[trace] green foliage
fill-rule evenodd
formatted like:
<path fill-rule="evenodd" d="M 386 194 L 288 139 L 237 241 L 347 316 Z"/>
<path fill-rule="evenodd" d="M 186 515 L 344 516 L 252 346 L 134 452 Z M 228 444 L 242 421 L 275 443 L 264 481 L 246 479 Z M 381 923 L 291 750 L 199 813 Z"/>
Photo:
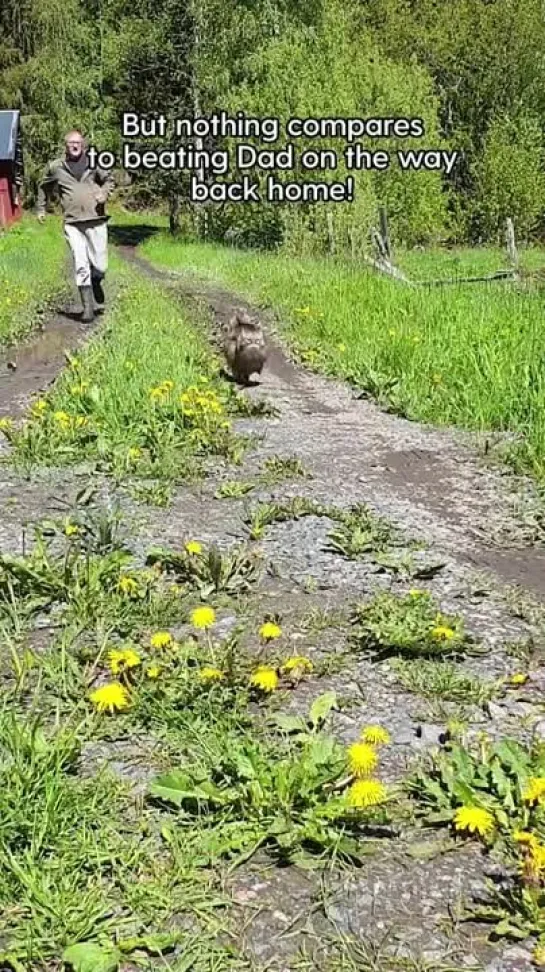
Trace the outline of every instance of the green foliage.
<path fill-rule="evenodd" d="M 485 683 L 465 672 L 458 666 L 450 662 L 423 658 L 413 659 L 398 658 L 391 661 L 393 671 L 405 689 L 431 701 L 438 699 L 464 704 L 482 705 L 499 692 L 499 686 L 494 683 Z"/>
<path fill-rule="evenodd" d="M 426 822 L 439 824 L 453 821 L 455 829 L 464 830 L 456 810 L 469 808 L 487 812 L 490 826 L 475 832 L 493 845 L 506 861 L 509 871 L 509 880 L 491 888 L 490 905 L 474 908 L 470 913 L 482 920 L 494 922 L 494 935 L 523 939 L 537 933 L 543 943 L 545 939 L 545 925 L 543 920 L 545 857 L 545 816 L 544 807 L 545 785 L 545 749 L 541 744 L 528 748 L 509 738 L 493 742 L 483 734 L 478 747 L 471 749 L 455 742 L 445 751 L 434 755 L 407 780 L 407 787 L 416 804 L 417 811 L 425 817 Z"/>
<path fill-rule="evenodd" d="M 28 333 L 39 321 L 42 315 L 51 305 L 53 301 L 66 295 L 67 289 L 62 266 L 65 244 L 56 221 L 40 227 L 25 217 L 22 222 L 14 225 L 4 234 L 0 233 L 0 346 L 11 344 Z M 38 265 L 40 269 L 39 275 L 35 270 Z"/>
<path fill-rule="evenodd" d="M 221 551 L 215 544 L 200 553 L 177 552 L 162 548 L 155 548 L 148 553 L 147 563 L 152 565 L 157 564 L 163 569 L 172 573 L 183 583 L 189 584 L 199 591 L 201 598 L 205 599 L 213 593 L 224 593 L 233 595 L 249 591 L 259 578 L 260 572 L 259 557 L 241 545 L 229 551 Z"/>
<path fill-rule="evenodd" d="M 396 532 L 388 521 L 375 515 L 366 504 L 358 504 L 343 516 L 339 516 L 340 526 L 329 534 L 330 546 L 334 551 L 343 555 L 349 559 L 357 559 L 365 554 L 374 553 L 378 555 L 399 538 Z"/>
<path fill-rule="evenodd" d="M 353 618 L 355 642 L 360 649 L 376 652 L 382 655 L 429 656 L 461 653 L 470 647 L 471 641 L 465 634 L 461 619 L 441 614 L 430 595 L 425 592 L 412 592 L 404 596 L 385 593 L 377 595 L 369 604 L 358 607 Z"/>
<path fill-rule="evenodd" d="M 544 42 L 540 0 L 500 0 L 490 5 L 478 0 L 456 0 L 440 7 L 432 0 L 401 3 L 396 0 L 371 0 L 364 4 L 319 0 L 309 3 L 260 0 L 251 4 L 241 0 L 226 5 L 217 0 L 163 0 L 140 3 L 137 13 L 126 0 L 111 0 L 85 5 L 78 0 L 15 3 L 7 0 L 0 21 L 0 106 L 22 108 L 26 151 L 26 202 L 33 203 L 38 178 L 47 159 L 61 150 L 63 134 L 73 125 L 84 128 L 92 143 L 118 151 L 122 140 L 117 120 L 126 108 L 146 114 L 163 112 L 169 117 L 206 114 L 223 108 L 257 115 L 367 117 L 410 116 L 424 119 L 427 147 L 452 146 L 464 154 L 450 177 L 447 196 L 438 173 L 400 173 L 395 164 L 385 173 L 355 172 L 355 203 L 327 206 L 262 205 L 211 207 L 206 219 L 187 204 L 189 173 L 172 172 L 138 173 L 127 195 L 136 205 L 168 204 L 171 228 L 229 238 L 244 245 L 285 246 L 295 252 L 322 252 L 327 244 L 326 210 L 334 215 L 337 252 L 348 248 L 347 230 L 354 230 L 358 250 L 363 248 L 379 201 L 388 205 L 394 241 L 421 242 L 451 233 L 496 236 L 501 214 L 510 208 L 523 233 L 535 230 L 539 208 L 526 189 L 535 172 L 539 184 L 543 173 L 536 137 L 545 109 L 541 70 Z M 305 173 L 306 178 L 344 179 L 346 172 L 341 142 L 325 141 L 319 147 L 340 149 L 341 162 L 337 172 Z M 516 127 L 515 133 L 506 130 L 503 117 Z M 380 145 L 391 150 L 396 145 L 386 138 Z M 285 173 L 291 182 L 303 173 Z"/>
<path fill-rule="evenodd" d="M 309 714 L 312 731 L 300 733 L 291 740 L 262 740 L 238 733 L 220 737 L 208 736 L 201 746 L 195 748 L 183 770 L 174 770 L 159 777 L 149 787 L 150 796 L 178 809 L 182 822 L 198 816 L 205 821 L 204 831 L 199 835 L 203 866 L 207 864 L 212 854 L 244 857 L 263 845 L 280 860 L 305 863 L 305 854 L 329 855 L 358 861 L 364 848 L 359 845 L 365 834 L 365 823 L 375 817 L 383 817 L 383 810 L 352 811 L 344 795 L 335 794 L 335 787 L 346 772 L 346 756 L 342 747 L 330 736 L 318 728 L 327 715 L 329 699 Z"/>
<path fill-rule="evenodd" d="M 482 155 L 477 164 L 475 172 L 476 190 L 476 221 L 485 240 L 491 238 L 504 230 L 506 217 L 513 217 L 518 237 L 526 239 L 535 228 L 542 214 L 545 185 L 542 127 L 536 115 L 522 115 L 514 119 L 501 115 L 492 121 L 485 137 Z"/>

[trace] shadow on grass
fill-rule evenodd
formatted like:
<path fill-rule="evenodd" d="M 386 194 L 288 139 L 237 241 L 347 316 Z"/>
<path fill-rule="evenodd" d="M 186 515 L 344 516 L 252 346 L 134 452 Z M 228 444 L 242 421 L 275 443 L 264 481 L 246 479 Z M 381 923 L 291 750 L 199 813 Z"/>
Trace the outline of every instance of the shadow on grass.
<path fill-rule="evenodd" d="M 108 233 L 111 244 L 123 246 L 138 246 L 152 236 L 163 231 L 163 227 L 154 226 L 146 224 L 122 225 L 117 225 L 110 223 L 108 227 Z"/>

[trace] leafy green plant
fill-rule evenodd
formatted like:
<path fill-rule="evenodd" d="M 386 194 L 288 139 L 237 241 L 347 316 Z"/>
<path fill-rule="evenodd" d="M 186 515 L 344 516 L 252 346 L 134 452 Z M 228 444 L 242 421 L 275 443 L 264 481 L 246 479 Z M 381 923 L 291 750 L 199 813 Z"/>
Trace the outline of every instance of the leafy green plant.
<path fill-rule="evenodd" d="M 408 778 L 406 785 L 418 811 L 429 824 L 452 823 L 455 829 L 474 833 L 494 845 L 507 861 L 511 877 L 507 885 L 494 886 L 491 890 L 491 904 L 471 910 L 470 915 L 495 922 L 494 935 L 521 938 L 537 933 L 545 946 L 545 923 L 543 919 L 543 909 L 545 902 L 545 748 L 542 744 L 527 748 L 510 738 L 494 742 L 482 735 L 479 745 L 471 750 L 459 743 L 451 743 L 446 750 L 432 755 Z"/>
<path fill-rule="evenodd" d="M 352 621 L 354 628 L 354 640 L 359 649 L 376 652 L 381 655 L 430 656 L 459 653 L 476 649 L 471 640 L 465 633 L 461 619 L 442 614 L 428 593 L 418 591 L 402 596 L 386 593 L 379 594 L 368 604 L 356 608 Z"/>
<path fill-rule="evenodd" d="M 339 512 L 335 517 L 340 521 L 340 525 L 329 534 L 330 546 L 333 551 L 341 554 L 349 559 L 356 559 L 364 554 L 377 553 L 393 543 L 398 537 L 397 533 L 389 522 L 381 517 L 377 517 L 366 504 L 358 504 L 346 512 Z"/>
<path fill-rule="evenodd" d="M 351 809 L 344 795 L 335 790 L 349 782 L 345 750 L 319 728 L 331 707 L 331 698 L 315 704 L 309 716 L 310 731 L 306 731 L 304 720 L 294 739 L 268 741 L 248 734 L 232 733 L 218 738 L 208 737 L 186 763 L 183 770 L 174 770 L 157 778 L 148 789 L 150 797 L 178 809 L 182 819 L 187 821 L 199 817 L 206 827 L 200 835 L 204 864 L 212 852 L 244 860 L 260 846 L 267 847 L 275 857 L 296 863 L 305 861 L 308 855 L 331 856 L 360 861 L 367 824 L 377 819 L 384 820 L 385 809 L 375 807 L 364 810 Z"/>
<path fill-rule="evenodd" d="M 256 540 L 260 539 L 263 535 L 266 527 L 276 523 L 299 519 L 305 516 L 328 516 L 326 507 L 312 500 L 302 496 L 296 496 L 284 502 L 275 502 L 259 503 L 246 514 L 244 521 L 248 526 L 251 539 Z"/>
<path fill-rule="evenodd" d="M 432 701 L 438 699 L 464 704 L 473 704 L 481 706 L 500 692 L 500 684 L 493 682 L 485 683 L 465 672 L 458 666 L 448 661 L 439 661 L 423 658 L 414 659 L 394 658 L 391 663 L 393 671 L 405 689 L 424 698 Z"/>
<path fill-rule="evenodd" d="M 163 548 L 154 548 L 148 552 L 147 563 L 151 565 L 159 564 L 168 571 L 173 573 L 182 581 L 198 589 L 203 600 L 212 593 L 236 594 L 250 590 L 257 581 L 261 572 L 260 557 L 255 553 L 249 550 L 243 545 L 239 545 L 228 551 L 221 551 L 215 544 L 199 554 L 179 553 Z"/>
<path fill-rule="evenodd" d="M 287 479 L 299 478 L 306 479 L 311 478 L 311 474 L 307 471 L 299 458 L 295 456 L 273 456 L 268 458 L 264 461 L 260 475 L 260 481 L 268 485 L 272 485 L 283 481 Z"/>
<path fill-rule="evenodd" d="M 240 498 L 255 489 L 256 483 L 233 480 L 222 483 L 215 493 L 215 498 L 219 499 L 224 498 Z"/>
<path fill-rule="evenodd" d="M 172 489 L 169 484 L 157 482 L 157 483 L 135 485 L 130 487 L 130 495 L 136 500 L 153 506 L 162 507 L 168 507 L 172 499 Z"/>

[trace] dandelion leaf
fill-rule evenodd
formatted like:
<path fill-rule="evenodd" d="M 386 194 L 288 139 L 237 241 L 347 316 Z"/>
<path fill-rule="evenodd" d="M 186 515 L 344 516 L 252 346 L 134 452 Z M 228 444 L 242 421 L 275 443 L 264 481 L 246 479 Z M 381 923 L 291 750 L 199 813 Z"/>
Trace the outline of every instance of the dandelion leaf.
<path fill-rule="evenodd" d="M 269 718 L 269 723 L 284 732 L 289 733 L 295 732 L 304 733 L 306 729 L 306 723 L 301 717 L 290 715 L 286 713 L 276 713 Z"/>
<path fill-rule="evenodd" d="M 63 962 L 70 966 L 76 972 L 116 972 L 122 957 L 121 953 L 116 947 L 109 945 L 102 946 L 92 942 L 83 942 L 68 947 L 63 954 Z"/>
<path fill-rule="evenodd" d="M 335 692 L 331 691 L 323 694 L 314 700 L 310 709 L 309 716 L 310 722 L 314 728 L 324 721 L 337 704 L 337 697 Z"/>

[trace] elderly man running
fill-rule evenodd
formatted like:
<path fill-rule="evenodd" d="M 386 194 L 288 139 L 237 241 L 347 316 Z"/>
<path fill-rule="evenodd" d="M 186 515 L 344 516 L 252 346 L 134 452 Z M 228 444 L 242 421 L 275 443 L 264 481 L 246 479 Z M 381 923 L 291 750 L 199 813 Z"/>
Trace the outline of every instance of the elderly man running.
<path fill-rule="evenodd" d="M 64 233 L 73 256 L 76 284 L 79 289 L 83 308 L 82 320 L 89 323 L 93 320 L 95 311 L 103 311 L 105 298 L 102 284 L 107 268 L 107 221 L 109 217 L 105 215 L 105 203 L 114 186 L 112 174 L 99 168 L 90 169 L 83 136 L 79 131 L 70 131 L 65 138 L 65 157 L 54 160 L 48 165 L 38 193 L 37 216 L 40 222 L 44 221 L 48 190 L 58 187 L 64 222 Z"/>

